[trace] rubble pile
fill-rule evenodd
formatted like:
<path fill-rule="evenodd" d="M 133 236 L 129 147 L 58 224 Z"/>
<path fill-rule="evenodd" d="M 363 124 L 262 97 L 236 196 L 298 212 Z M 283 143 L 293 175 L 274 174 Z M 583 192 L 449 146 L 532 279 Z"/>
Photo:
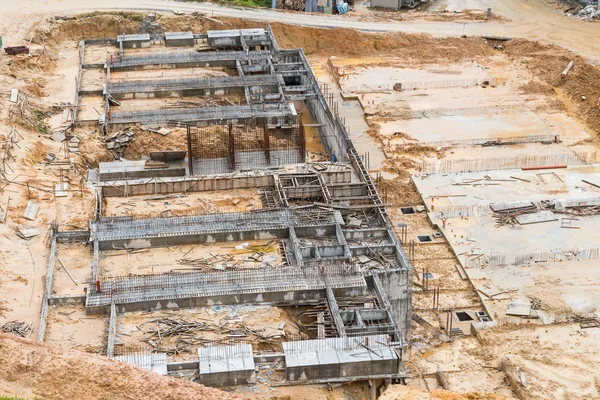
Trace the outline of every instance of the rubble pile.
<path fill-rule="evenodd" d="M 600 20 L 600 9 L 596 6 L 592 5 L 588 5 L 577 12 L 575 13 L 568 13 L 567 15 L 571 17 L 574 17 L 579 19 L 586 20 L 596 19 Z"/>
<path fill-rule="evenodd" d="M 109 136 L 105 140 L 107 149 L 112 153 L 116 160 L 121 159 L 123 155 L 125 149 L 132 141 L 136 133 L 132 131 L 123 131 L 125 132 L 118 131 Z"/>

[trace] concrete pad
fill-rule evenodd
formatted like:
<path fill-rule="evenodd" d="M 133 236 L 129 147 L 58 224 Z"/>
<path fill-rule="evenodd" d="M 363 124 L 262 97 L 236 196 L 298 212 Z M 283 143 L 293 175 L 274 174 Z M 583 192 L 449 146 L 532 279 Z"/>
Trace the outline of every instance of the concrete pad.
<path fill-rule="evenodd" d="M 576 229 L 560 228 L 565 207 L 595 205 L 600 202 L 600 189 L 581 181 L 596 178 L 600 172 L 600 164 L 553 170 L 559 178 L 540 180 L 537 175 L 541 171 L 502 170 L 467 173 L 454 173 L 412 177 L 423 198 L 431 219 L 443 232 L 475 287 L 489 293 L 512 291 L 509 295 L 496 296 L 495 301 L 483 298 L 490 315 L 506 316 L 507 298 L 540 299 L 543 307 L 538 313 L 543 320 L 551 322 L 555 316 L 570 312 L 589 313 L 600 308 L 600 281 L 597 274 L 597 264 L 600 257 L 600 233 L 597 228 L 600 216 L 577 216 Z M 551 222 L 518 225 L 498 225 L 491 211 L 517 208 L 534 204 L 540 207 L 543 200 L 550 208 L 544 215 L 554 214 Z M 464 183 L 486 177 L 497 180 L 497 185 L 460 185 Z M 446 218 L 446 229 L 439 218 L 443 211 Z M 552 213 L 552 208 L 559 213 Z"/>

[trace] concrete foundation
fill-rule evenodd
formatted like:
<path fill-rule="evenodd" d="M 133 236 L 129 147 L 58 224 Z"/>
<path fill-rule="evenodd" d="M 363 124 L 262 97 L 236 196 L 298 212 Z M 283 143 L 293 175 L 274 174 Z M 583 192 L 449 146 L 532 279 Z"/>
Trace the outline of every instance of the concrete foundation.
<path fill-rule="evenodd" d="M 199 382 L 205 386 L 218 387 L 246 384 L 253 384 L 256 380 L 255 366 L 251 344 L 239 344 L 234 346 L 214 346 L 198 349 L 199 365 Z"/>

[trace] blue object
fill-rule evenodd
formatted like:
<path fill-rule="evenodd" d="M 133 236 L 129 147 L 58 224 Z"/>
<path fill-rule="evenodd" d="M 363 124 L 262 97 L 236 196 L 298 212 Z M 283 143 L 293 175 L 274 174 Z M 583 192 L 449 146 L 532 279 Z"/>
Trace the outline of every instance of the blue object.
<path fill-rule="evenodd" d="M 348 10 L 348 4 L 344 2 L 342 2 L 337 4 L 337 9 L 339 14 L 345 14 Z"/>
<path fill-rule="evenodd" d="M 337 162 L 337 158 L 336 158 L 335 154 L 333 154 L 331 159 L 333 163 L 334 162 Z"/>

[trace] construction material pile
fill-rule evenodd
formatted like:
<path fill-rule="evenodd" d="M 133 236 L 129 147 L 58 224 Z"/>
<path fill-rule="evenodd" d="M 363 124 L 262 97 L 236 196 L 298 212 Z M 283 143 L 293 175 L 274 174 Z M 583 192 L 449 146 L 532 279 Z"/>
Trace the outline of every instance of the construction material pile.
<path fill-rule="evenodd" d="M 515 208 L 504 210 L 493 210 L 493 216 L 496 221 L 495 227 L 497 227 L 505 225 L 509 225 L 513 226 L 519 223 L 515 218 L 521 215 L 534 213 L 538 212 L 538 207 L 532 203 L 531 205 L 522 207 Z"/>

